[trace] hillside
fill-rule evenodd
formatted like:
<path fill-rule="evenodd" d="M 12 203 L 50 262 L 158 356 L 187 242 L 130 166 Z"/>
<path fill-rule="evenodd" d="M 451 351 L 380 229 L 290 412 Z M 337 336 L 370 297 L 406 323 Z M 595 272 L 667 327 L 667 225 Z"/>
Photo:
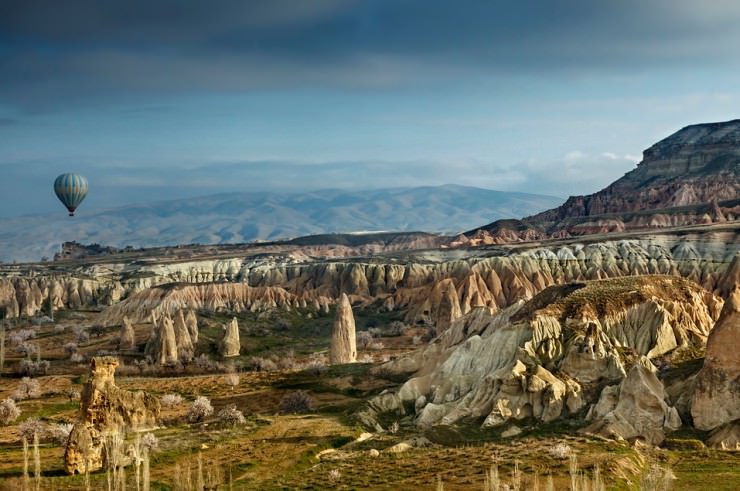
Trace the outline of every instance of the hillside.
<path fill-rule="evenodd" d="M 643 152 L 643 159 L 636 168 L 602 190 L 587 196 L 573 196 L 560 206 L 517 221 L 497 221 L 469 232 L 467 236 L 478 242 L 491 243 L 573 236 L 608 232 L 713 223 L 735 220 L 740 214 L 740 119 L 726 122 L 691 125 L 684 128 L 655 144 Z"/>
<path fill-rule="evenodd" d="M 118 247 L 147 247 L 194 243 L 207 244 L 240 243 L 256 240 L 271 240 L 326 233 L 368 231 L 417 231 L 457 233 L 492 218 L 516 218 L 546 209 L 562 201 L 556 197 L 522 193 L 512 193 L 452 185 L 447 186 L 350 191 L 328 190 L 298 194 L 280 193 L 229 193 L 190 199 L 147 203 L 93 213 L 83 208 L 73 220 L 61 214 L 0 219 L 0 261 L 22 261 L 37 260 L 44 256 L 51 258 L 64 241 L 93 242 Z"/>

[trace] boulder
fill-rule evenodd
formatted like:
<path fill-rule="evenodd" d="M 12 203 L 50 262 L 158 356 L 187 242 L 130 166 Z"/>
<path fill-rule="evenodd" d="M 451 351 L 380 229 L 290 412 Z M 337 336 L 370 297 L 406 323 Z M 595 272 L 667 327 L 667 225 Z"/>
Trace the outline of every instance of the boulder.
<path fill-rule="evenodd" d="M 343 293 L 338 301 L 336 311 L 336 315 L 332 331 L 329 360 L 330 364 L 343 363 L 352 363 L 356 361 L 357 352 L 356 345 L 355 320 L 352 312 L 352 308 L 347 295 Z"/>

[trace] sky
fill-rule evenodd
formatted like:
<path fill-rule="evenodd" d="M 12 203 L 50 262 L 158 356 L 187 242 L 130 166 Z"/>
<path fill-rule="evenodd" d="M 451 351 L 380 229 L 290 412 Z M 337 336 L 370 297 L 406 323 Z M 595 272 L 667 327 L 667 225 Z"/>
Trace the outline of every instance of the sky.
<path fill-rule="evenodd" d="M 352 189 L 451 184 L 563 196 L 594 193 L 636 166 L 644 149 L 688 124 L 736 119 L 740 105 L 740 2 L 729 0 L 452 0 L 232 0 L 193 2 L 181 0 L 49 1 L 20 2 L 0 0 L 0 170 L 3 176 L 0 216 L 64 212 L 52 193 L 53 179 L 63 171 L 87 175 L 91 191 L 78 213 L 87 213 L 124 204 L 236 191 L 301 191 L 331 188 Z"/>

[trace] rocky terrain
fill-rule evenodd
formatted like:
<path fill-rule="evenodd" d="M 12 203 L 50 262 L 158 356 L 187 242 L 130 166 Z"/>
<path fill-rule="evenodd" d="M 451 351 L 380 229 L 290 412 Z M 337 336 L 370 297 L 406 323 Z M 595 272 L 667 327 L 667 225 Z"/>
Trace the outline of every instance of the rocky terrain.
<path fill-rule="evenodd" d="M 691 282 L 680 278 L 648 275 L 568 284 L 546 288 L 528 301 L 521 300 L 498 313 L 480 305 L 455 322 L 427 346 L 382 368 L 412 375 L 396 394 L 386 394 L 371 402 L 370 409 L 363 415 L 371 426 L 376 413 L 412 410 L 418 426 L 451 425 L 462 421 L 475 422 L 485 428 L 511 429 L 513 425 L 532 421 L 549 422 L 568 417 L 579 417 L 591 422 L 586 431 L 624 439 L 640 438 L 652 444 L 661 444 L 667 432 L 678 429 L 689 410 L 685 393 L 671 399 L 659 378 L 658 367 L 667 368 L 671 358 L 703 349 L 711 329 L 720 312 L 722 300 Z"/>
<path fill-rule="evenodd" d="M 562 206 L 519 220 L 500 220 L 467 233 L 456 243 L 496 243 L 582 235 L 630 230 L 651 229 L 696 224 L 721 223 L 738 219 L 740 215 L 740 119 L 726 122 L 693 125 L 684 128 L 655 144 L 643 152 L 643 159 L 636 168 L 604 189 L 591 195 L 570 197 Z"/>

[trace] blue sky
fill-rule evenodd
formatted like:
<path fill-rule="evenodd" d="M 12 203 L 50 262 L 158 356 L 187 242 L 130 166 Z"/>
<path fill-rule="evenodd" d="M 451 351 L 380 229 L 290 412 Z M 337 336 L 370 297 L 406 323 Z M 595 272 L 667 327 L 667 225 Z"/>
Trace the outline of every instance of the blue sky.
<path fill-rule="evenodd" d="M 50 190 L 56 174 L 69 171 L 86 174 L 92 190 L 80 213 L 133 202 L 245 190 L 361 189 L 450 183 L 563 196 L 594 192 L 633 168 L 646 147 L 688 124 L 736 119 L 740 105 L 740 3 L 733 1 L 650 0 L 588 1 L 292 0 L 186 2 L 177 0 L 101 2 L 85 1 L 0 2 L 0 163 L 5 183 L 0 216 L 63 211 Z"/>

